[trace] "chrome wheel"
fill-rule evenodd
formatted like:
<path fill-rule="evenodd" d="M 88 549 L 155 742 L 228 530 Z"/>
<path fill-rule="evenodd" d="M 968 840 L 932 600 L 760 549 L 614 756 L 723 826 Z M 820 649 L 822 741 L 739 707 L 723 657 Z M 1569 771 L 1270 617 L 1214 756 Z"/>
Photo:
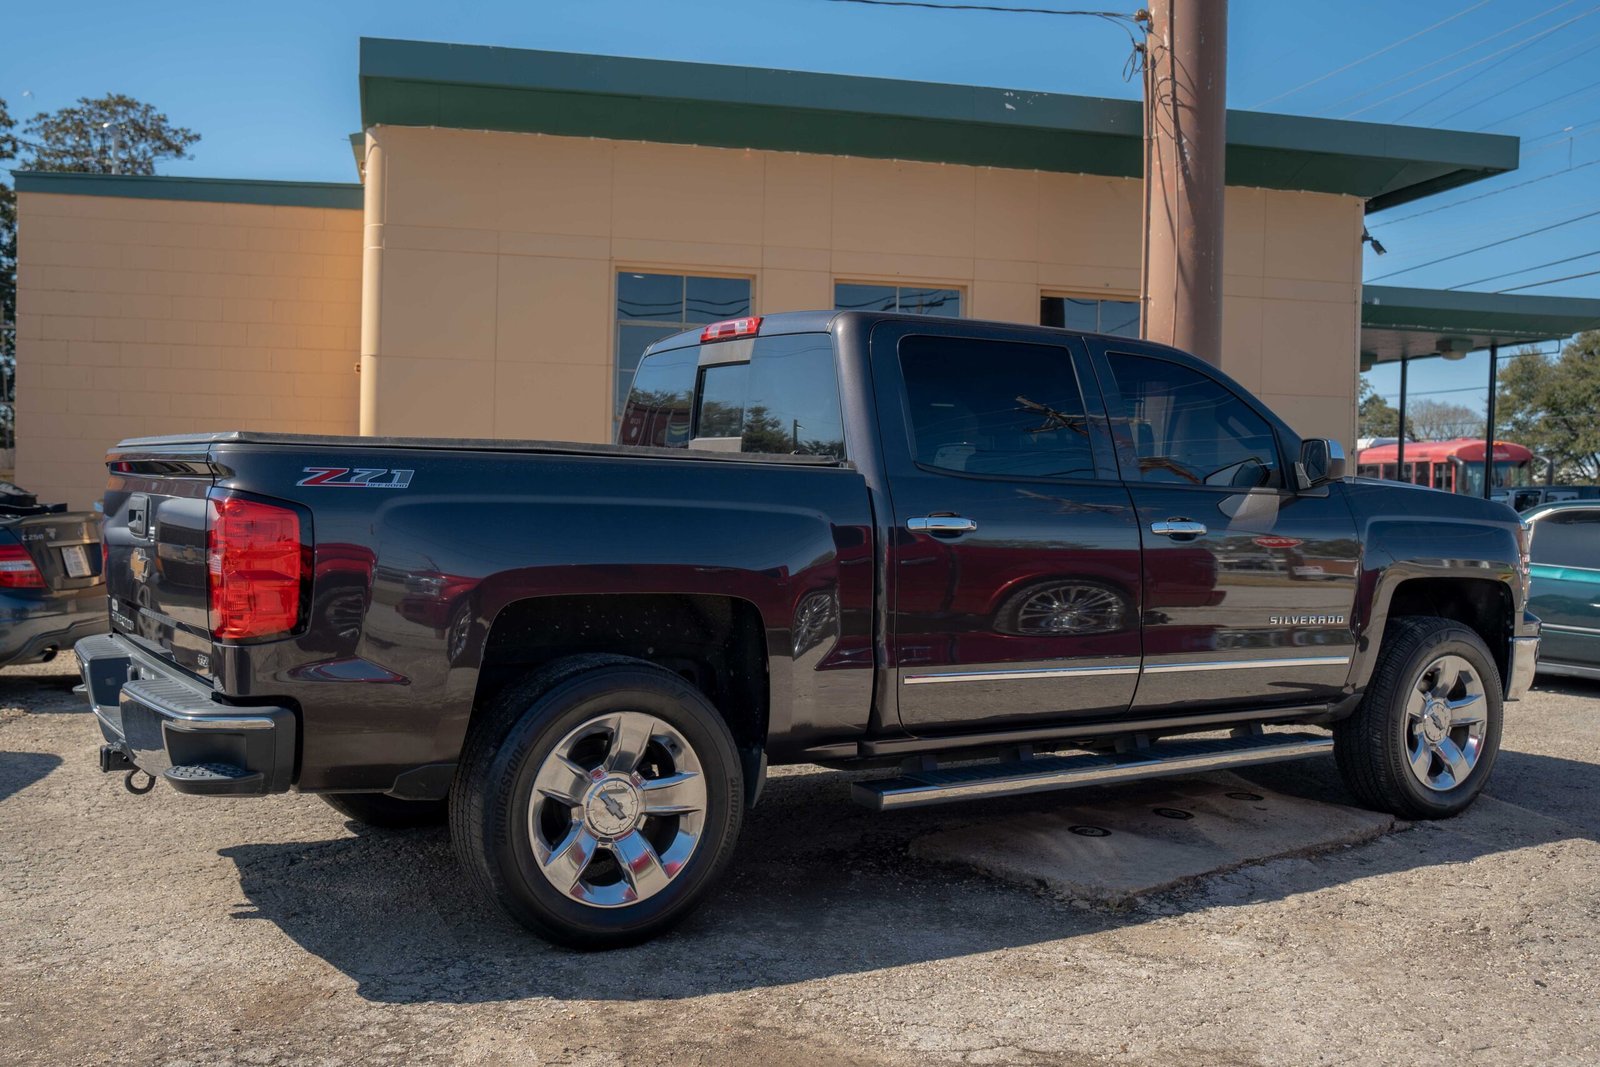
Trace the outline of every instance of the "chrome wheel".
<path fill-rule="evenodd" d="M 682 733 L 663 720 L 641 712 L 624 711 L 596 717 L 567 734 L 543 761 L 535 777 L 528 812 L 528 831 L 539 870 L 558 891 L 584 904 L 605 908 L 631 905 L 659 893 L 676 878 L 695 851 L 704 828 L 708 792 L 700 762 Z"/>
<path fill-rule="evenodd" d="M 1482 680 L 1470 662 L 1459 655 L 1444 655 L 1433 660 L 1420 674 L 1406 699 L 1404 727 L 1409 766 L 1414 777 L 1431 791 L 1446 792 L 1462 784 L 1476 766 L 1483 751 L 1487 709 Z"/>
<path fill-rule="evenodd" d="M 1125 611 L 1125 600 L 1114 591 L 1097 585 L 1075 584 L 1049 585 L 1030 595 L 1017 608 L 1016 629 L 1020 634 L 1059 635 L 1111 632 L 1122 628 Z"/>

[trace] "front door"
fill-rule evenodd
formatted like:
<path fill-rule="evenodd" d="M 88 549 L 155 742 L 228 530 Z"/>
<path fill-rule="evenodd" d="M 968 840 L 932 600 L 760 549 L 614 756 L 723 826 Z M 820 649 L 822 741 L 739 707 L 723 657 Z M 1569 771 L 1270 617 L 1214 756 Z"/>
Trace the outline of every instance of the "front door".
<path fill-rule="evenodd" d="M 887 548 L 889 647 L 901 723 L 913 733 L 983 729 L 1125 713 L 1137 683 L 1140 652 L 1139 534 L 1128 491 L 1118 480 L 1109 434 L 1098 400 L 1086 411 L 1080 380 L 1093 381 L 1086 350 L 1075 338 L 1040 344 L 1037 334 L 948 324 L 883 323 L 871 332 L 871 359 L 894 524 Z"/>
<path fill-rule="evenodd" d="M 1255 403 L 1225 379 L 1133 344 L 1095 341 L 1096 363 L 1144 544 L 1144 664 L 1134 708 L 1141 712 L 1181 713 L 1241 704 L 1263 707 L 1327 702 L 1341 694 L 1355 647 L 1351 619 L 1359 571 L 1359 549 L 1352 515 L 1338 483 L 1298 493 L 1282 453 L 1280 434 Z"/>

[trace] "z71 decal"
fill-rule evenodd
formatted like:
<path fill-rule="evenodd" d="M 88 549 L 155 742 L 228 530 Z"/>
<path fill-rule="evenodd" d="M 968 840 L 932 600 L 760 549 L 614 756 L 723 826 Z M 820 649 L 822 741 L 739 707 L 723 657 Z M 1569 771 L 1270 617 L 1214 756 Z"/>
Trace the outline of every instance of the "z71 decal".
<path fill-rule="evenodd" d="M 302 472 L 307 476 L 295 484 L 300 486 L 370 488 L 387 489 L 408 489 L 414 470 L 335 467 L 305 467 Z"/>

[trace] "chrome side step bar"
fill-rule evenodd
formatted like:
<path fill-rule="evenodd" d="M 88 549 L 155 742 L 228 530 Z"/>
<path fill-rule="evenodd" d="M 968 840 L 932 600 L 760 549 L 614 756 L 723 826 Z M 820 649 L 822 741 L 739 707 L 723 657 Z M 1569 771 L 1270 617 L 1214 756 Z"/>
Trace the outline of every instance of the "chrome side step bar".
<path fill-rule="evenodd" d="M 968 765 L 946 769 L 909 770 L 894 778 L 856 782 L 851 788 L 854 801 L 877 811 L 925 806 L 986 797 L 1009 796 L 1280 762 L 1332 753 L 1333 739 L 1325 734 L 1293 733 L 1258 733 L 1246 736 L 1215 739 L 1162 741 L 1130 753 L 1110 755 L 1091 753 L 1026 758 L 1009 762 Z"/>

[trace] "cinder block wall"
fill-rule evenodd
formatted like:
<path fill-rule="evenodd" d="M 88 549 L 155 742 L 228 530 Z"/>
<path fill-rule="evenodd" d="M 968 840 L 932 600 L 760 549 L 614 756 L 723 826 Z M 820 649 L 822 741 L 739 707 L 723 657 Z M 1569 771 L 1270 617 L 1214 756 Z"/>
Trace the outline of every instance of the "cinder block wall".
<path fill-rule="evenodd" d="M 353 434 L 357 428 L 361 250 L 359 210 L 23 192 L 19 196 L 17 482 L 45 499 L 84 508 L 99 498 L 105 485 L 104 454 L 109 445 L 128 436 L 231 429 Z"/>
<path fill-rule="evenodd" d="M 367 141 L 362 431 L 603 441 L 610 437 L 617 270 L 748 275 L 758 313 L 831 307 L 836 280 L 960 286 L 969 316 L 1037 324 L 1040 294 L 1137 298 L 1140 266 L 1140 184 L 1137 180 L 981 167 L 442 128 L 374 127 Z M 1231 187 L 1226 198 L 1224 367 L 1304 434 L 1333 436 L 1354 445 L 1360 290 L 1361 201 L 1355 197 Z"/>

